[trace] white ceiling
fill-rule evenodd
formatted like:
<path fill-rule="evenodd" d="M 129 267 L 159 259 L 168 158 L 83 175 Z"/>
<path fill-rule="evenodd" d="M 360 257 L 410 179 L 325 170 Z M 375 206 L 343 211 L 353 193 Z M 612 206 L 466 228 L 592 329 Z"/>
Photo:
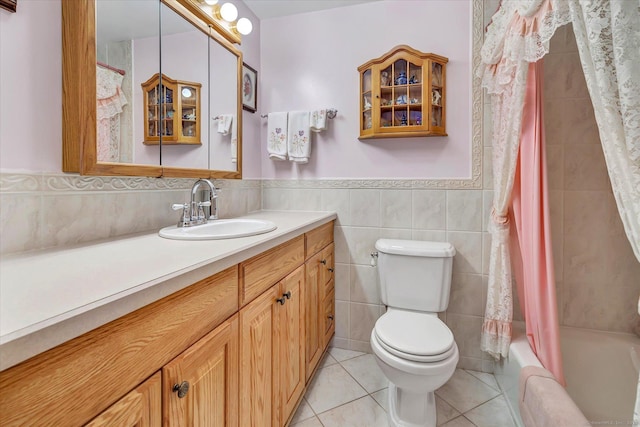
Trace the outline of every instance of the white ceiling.
<path fill-rule="evenodd" d="M 244 0 L 244 2 L 260 20 L 283 16 L 291 15 L 341 7 L 380 0 Z"/>

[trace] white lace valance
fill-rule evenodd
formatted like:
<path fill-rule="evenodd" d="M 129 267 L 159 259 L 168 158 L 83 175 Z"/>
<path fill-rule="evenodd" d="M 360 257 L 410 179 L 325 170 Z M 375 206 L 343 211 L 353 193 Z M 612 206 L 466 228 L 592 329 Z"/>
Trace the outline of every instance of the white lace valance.
<path fill-rule="evenodd" d="M 493 17 L 485 35 L 485 40 L 481 53 L 482 65 L 478 72 L 482 80 L 482 86 L 488 89 L 488 93 L 502 93 L 514 78 L 519 63 L 523 61 L 530 63 L 539 61 L 549 50 L 549 41 L 557 28 L 571 22 L 569 6 L 567 0 L 503 0 L 500 8 Z"/>

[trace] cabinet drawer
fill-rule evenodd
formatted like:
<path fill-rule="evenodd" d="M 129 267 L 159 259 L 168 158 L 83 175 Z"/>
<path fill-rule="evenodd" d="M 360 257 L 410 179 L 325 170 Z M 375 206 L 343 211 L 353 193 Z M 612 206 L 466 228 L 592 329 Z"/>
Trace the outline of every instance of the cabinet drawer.
<path fill-rule="evenodd" d="M 304 236 L 300 236 L 240 264 L 240 306 L 244 305 L 262 293 L 304 262 Z"/>
<path fill-rule="evenodd" d="M 334 220 L 305 234 L 306 259 L 307 259 L 319 251 L 333 241 Z"/>

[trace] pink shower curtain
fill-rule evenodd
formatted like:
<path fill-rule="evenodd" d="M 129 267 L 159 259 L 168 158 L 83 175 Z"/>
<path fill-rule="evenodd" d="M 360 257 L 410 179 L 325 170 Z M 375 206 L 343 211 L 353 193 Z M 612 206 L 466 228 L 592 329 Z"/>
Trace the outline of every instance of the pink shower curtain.
<path fill-rule="evenodd" d="M 512 195 L 512 212 L 516 231 L 512 234 L 513 264 L 521 307 L 525 320 L 527 337 L 532 348 L 545 368 L 552 372 L 561 384 L 565 384 L 562 366 L 557 311 L 547 184 L 543 111 L 543 59 L 529 65 L 519 151 Z"/>

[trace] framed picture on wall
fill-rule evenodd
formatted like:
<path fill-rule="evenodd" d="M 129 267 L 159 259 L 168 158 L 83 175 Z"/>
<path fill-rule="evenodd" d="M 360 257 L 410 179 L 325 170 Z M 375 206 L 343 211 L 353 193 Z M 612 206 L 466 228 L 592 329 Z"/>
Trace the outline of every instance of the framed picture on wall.
<path fill-rule="evenodd" d="M 243 62 L 242 73 L 242 95 L 243 109 L 255 113 L 257 109 L 257 71 Z"/>
<path fill-rule="evenodd" d="M 16 12 L 17 6 L 17 0 L 0 0 L 0 8 L 2 8 L 8 10 L 12 12 Z"/>

